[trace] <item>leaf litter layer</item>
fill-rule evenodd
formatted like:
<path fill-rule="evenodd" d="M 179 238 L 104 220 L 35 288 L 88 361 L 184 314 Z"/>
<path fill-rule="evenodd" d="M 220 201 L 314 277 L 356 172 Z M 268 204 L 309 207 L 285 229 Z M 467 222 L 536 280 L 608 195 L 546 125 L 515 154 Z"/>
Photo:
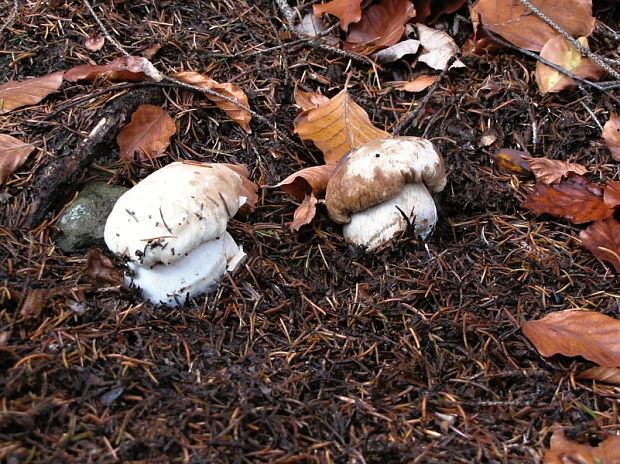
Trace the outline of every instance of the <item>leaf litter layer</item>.
<path fill-rule="evenodd" d="M 76 100 L 100 88 L 77 84 L 66 87 L 36 107 L 20 110 L 0 120 L 3 133 L 19 133 L 19 139 L 41 148 L 9 180 L 0 214 L 0 386 L 0 455 L 42 462 L 128 461 L 243 462 L 537 462 L 550 441 L 553 423 L 563 424 L 567 436 L 584 442 L 618 430 L 618 388 L 575 378 L 575 373 L 593 365 L 582 359 L 541 357 L 519 329 L 522 323 L 555 311 L 584 307 L 617 318 L 618 277 L 579 244 L 579 227 L 549 216 L 536 217 L 520 206 L 532 184 L 492 166 L 490 158 L 498 147 L 524 147 L 535 153 L 588 166 L 596 176 L 611 178 L 616 169 L 577 93 L 541 97 L 530 74 L 534 63 L 513 53 L 466 59 L 467 72 L 449 73 L 407 134 L 432 138 L 446 159 L 450 184 L 438 197 L 440 222 L 426 245 L 406 235 L 372 256 L 348 247 L 322 208 L 311 225 L 294 234 L 288 227 L 298 200 L 267 189 L 250 219 L 232 222 L 231 232 L 250 256 L 243 270 L 224 280 L 217 293 L 174 309 L 143 304 L 134 292 L 93 281 L 84 254 L 65 256 L 53 246 L 51 223 L 86 176 L 126 185 L 171 161 L 165 157 L 128 166 L 119 163 L 115 135 L 139 104 L 155 104 L 177 117 L 178 132 L 168 150 L 173 158 L 248 164 L 253 179 L 272 185 L 298 170 L 319 164 L 322 155 L 309 144 L 303 152 L 280 141 L 269 127 L 256 121 L 248 135 L 202 96 L 159 87 L 100 94 L 80 103 Z M 117 38 L 134 56 L 162 41 L 154 62 L 166 74 L 191 69 L 249 91 L 252 108 L 292 132 L 295 83 L 333 97 L 349 81 L 349 93 L 377 126 L 390 132 L 411 106 L 411 94 L 377 88 L 368 78 L 369 67 L 308 46 L 292 46 L 256 54 L 254 45 L 266 48 L 282 45 L 280 14 L 271 2 L 199 2 L 148 8 L 119 2 L 115 11 L 99 10 Z M 75 29 L 51 27 L 69 19 L 93 36 L 99 32 L 81 1 L 52 6 L 38 4 L 4 33 L 0 58 L 0 82 L 64 71 L 90 57 L 101 64 L 118 57 L 109 44 L 96 53 L 66 46 L 67 33 L 76 44 L 87 38 Z M 105 108 L 123 121 L 103 130 L 88 154 L 81 144 L 101 120 Z M 404 69 L 387 67 L 379 73 L 384 82 L 403 80 Z M 601 11 L 597 18 L 617 29 L 609 12 Z M 76 106 L 45 117 L 69 101 Z M 610 104 L 598 94 L 592 106 Z M 45 206 L 50 192 L 56 193 L 55 203 Z M 495 140 L 490 147 L 481 142 L 485 136 Z"/>

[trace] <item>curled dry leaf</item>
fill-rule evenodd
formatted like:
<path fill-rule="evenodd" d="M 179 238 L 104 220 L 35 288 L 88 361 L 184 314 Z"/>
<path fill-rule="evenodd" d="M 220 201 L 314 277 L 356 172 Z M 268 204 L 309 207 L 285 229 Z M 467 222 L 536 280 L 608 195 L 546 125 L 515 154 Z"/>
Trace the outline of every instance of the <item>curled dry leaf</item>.
<path fill-rule="evenodd" d="M 227 98 L 222 98 L 205 92 L 205 95 L 208 99 L 212 101 L 222 110 L 247 133 L 252 133 L 249 124 L 252 117 L 251 113 L 245 109 L 226 99 L 231 99 L 236 101 L 247 108 L 250 106 L 246 95 L 240 88 L 233 84 L 229 83 L 222 84 L 215 81 L 200 73 L 190 71 L 174 73 L 172 77 L 182 82 L 214 91 Z"/>
<path fill-rule="evenodd" d="M 31 144 L 25 143 L 9 135 L 4 134 L 0 134 L 0 184 L 4 183 L 7 178 L 26 161 L 28 157 L 35 147 Z"/>
<path fill-rule="evenodd" d="M 92 51 L 97 51 L 101 49 L 104 45 L 105 43 L 105 37 L 101 35 L 95 35 L 91 37 L 90 37 L 84 41 L 84 47 Z"/>
<path fill-rule="evenodd" d="M 344 89 L 334 97 L 314 108 L 304 111 L 298 115 L 294 122 L 295 132 L 304 140 L 310 140 L 323 152 L 325 163 L 335 163 L 350 150 L 359 146 L 370 140 L 390 137 L 388 133 L 375 127 L 371 122 L 366 112 L 349 97 L 348 92 Z"/>
<path fill-rule="evenodd" d="M 602 134 L 603 138 L 604 139 L 611 154 L 613 159 L 620 162 L 620 118 L 616 113 L 612 113 L 609 120 L 605 123 Z"/>
<path fill-rule="evenodd" d="M 579 356 L 594 362 L 603 367 L 620 367 L 620 320 L 610 317 L 594 311 L 574 310 L 565 310 L 550 313 L 541 319 L 524 323 L 522 327 L 523 333 L 533 344 L 541 355 L 548 357 L 557 354 L 561 354 L 568 357 Z"/>
<path fill-rule="evenodd" d="M 534 51 L 540 51 L 548 40 L 559 35 L 554 29 L 533 13 L 518 0 L 478 0 L 473 6 L 473 11 L 479 15 L 482 24 L 493 32 L 500 35 L 506 40 L 519 47 Z M 532 4 L 561 27 L 566 30 L 574 37 L 588 37 L 595 28 L 595 19 L 592 15 L 592 0 L 532 0 Z"/>
<path fill-rule="evenodd" d="M 133 161 L 136 151 L 141 160 L 160 157 L 164 155 L 167 148 L 170 142 L 170 137 L 176 133 L 176 126 L 172 118 L 162 109 L 153 105 L 141 105 L 132 115 L 131 122 L 121 129 L 116 139 L 120 149 L 120 160 Z"/>
<path fill-rule="evenodd" d="M 620 385 L 620 368 L 612 367 L 594 367 L 586 370 L 575 376 L 580 379 L 589 379 L 596 380 L 602 382 L 611 384 Z"/>
<path fill-rule="evenodd" d="M 439 78 L 439 76 L 425 75 L 420 75 L 411 81 L 396 81 L 391 83 L 395 88 L 403 91 L 414 92 L 420 92 L 424 90 L 435 83 Z"/>
<path fill-rule="evenodd" d="M 522 206 L 538 214 L 548 213 L 557 216 L 564 217 L 576 224 L 600 220 L 610 217 L 615 211 L 604 203 L 601 188 L 591 183 L 581 176 L 574 174 L 569 174 L 568 178 L 563 179 L 558 185 L 547 185 L 538 182 Z"/>
<path fill-rule="evenodd" d="M 379 63 L 387 63 L 396 61 L 407 55 L 416 54 L 420 46 L 420 41 L 413 39 L 408 39 L 397 43 L 382 50 L 376 52 L 371 55 L 372 59 Z"/>
<path fill-rule="evenodd" d="M 55 72 L 39 78 L 27 79 L 23 81 L 10 81 L 0 86 L 0 114 L 6 113 L 14 109 L 29 105 L 37 104 L 50 94 L 58 90 L 62 84 L 64 72 Z"/>
<path fill-rule="evenodd" d="M 296 104 L 301 107 L 302 110 L 307 110 L 318 106 L 328 101 L 329 98 L 317 92 L 309 92 L 305 91 L 295 88 L 294 92 L 294 96 Z"/>
<path fill-rule="evenodd" d="M 98 78 L 106 78 L 113 81 L 117 81 L 140 82 L 149 79 L 156 81 L 160 81 L 164 78 L 157 70 L 150 61 L 143 57 L 130 56 L 119 58 L 105 65 L 80 65 L 66 71 L 64 78 L 69 82 L 86 81 L 92 81 Z"/>
<path fill-rule="evenodd" d="M 620 223 L 613 217 L 609 217 L 608 219 L 595 222 L 584 230 L 580 232 L 580 238 L 584 247 L 600 260 L 608 262 L 612 264 L 617 272 L 620 272 Z"/>
<path fill-rule="evenodd" d="M 602 68 L 588 58 L 583 57 L 579 51 L 562 36 L 557 36 L 550 39 L 541 49 L 540 56 L 580 77 L 594 81 L 598 81 L 605 72 Z M 546 65 L 537 61 L 536 68 L 536 78 L 539 88 L 543 93 L 550 92 L 559 92 L 566 89 L 571 89 L 575 88 L 577 84 L 573 79 Z M 577 40 L 586 48 L 588 48 L 588 43 L 587 38 L 582 37 Z"/>
<path fill-rule="evenodd" d="M 292 174 L 272 188 L 278 188 L 295 197 L 299 200 L 303 200 L 306 197 L 312 194 L 318 197 L 323 197 L 326 190 L 328 181 L 335 167 L 335 164 L 324 164 L 326 165 L 315 166 L 303 169 Z"/>
<path fill-rule="evenodd" d="M 529 152 L 506 148 L 501 148 L 491 155 L 491 157 L 496 164 L 501 168 L 514 174 L 525 177 L 531 175 L 531 170 L 529 165 L 526 161 L 526 158 L 529 157 Z"/>
<path fill-rule="evenodd" d="M 617 464 L 620 460 L 620 436 L 616 435 L 610 435 L 597 446 L 593 447 L 581 444 L 565 438 L 561 425 L 553 424 L 553 433 L 550 443 L 550 449 L 544 453 L 543 464 L 565 464 L 569 463 L 580 464 Z"/>
<path fill-rule="evenodd" d="M 342 30 L 347 31 L 350 24 L 360 21 L 362 14 L 361 4 L 363 0 L 333 0 L 323 4 L 313 5 L 313 14 L 316 16 L 321 16 L 327 13 L 331 14 L 339 18 L 340 22 L 340 26 Z"/>
<path fill-rule="evenodd" d="M 571 163 L 558 160 L 554 160 L 546 158 L 536 158 L 528 156 L 523 159 L 529 166 L 531 170 L 534 174 L 537 181 L 546 184 L 554 184 L 560 182 L 563 177 L 566 176 L 571 172 L 581 175 L 587 173 L 588 169 L 577 163 Z"/>
<path fill-rule="evenodd" d="M 86 256 L 86 265 L 82 271 L 82 277 L 95 283 L 102 283 L 114 286 L 118 286 L 123 284 L 123 272 L 115 267 L 111 260 L 105 256 L 104 256 L 100 248 L 96 248 L 89 251 Z"/>
<path fill-rule="evenodd" d="M 416 11 L 416 22 L 423 23 L 433 23 L 443 14 L 449 14 L 454 12 L 460 8 L 468 0 L 413 0 Z"/>
<path fill-rule="evenodd" d="M 236 172 L 241 177 L 242 183 L 239 195 L 246 198 L 245 203 L 238 209 L 238 214 L 243 215 L 249 215 L 255 210 L 258 199 L 258 185 L 255 183 L 249 180 L 249 171 L 245 165 L 238 164 L 222 163 L 225 166 Z"/>
<path fill-rule="evenodd" d="M 422 50 L 418 56 L 418 60 L 425 63 L 433 69 L 443 70 L 446 66 L 451 57 L 455 55 L 458 51 L 458 47 L 452 38 L 447 33 L 429 27 L 422 24 L 416 24 L 417 34 L 422 46 Z M 460 60 L 456 60 L 451 66 L 451 68 L 466 66 Z"/>
<path fill-rule="evenodd" d="M 345 49 L 361 54 L 367 55 L 379 49 L 387 47 L 398 42 L 404 33 L 405 25 L 416 14 L 412 3 L 408 0 L 383 0 L 379 3 L 371 6 L 363 12 L 362 19 L 351 27 L 344 45 Z"/>
<path fill-rule="evenodd" d="M 609 182 L 604 188 L 604 196 L 603 194 L 605 204 L 613 208 L 620 206 L 620 182 Z"/>
<path fill-rule="evenodd" d="M 301 204 L 297 207 L 294 213 L 293 221 L 291 223 L 291 229 L 296 231 L 300 229 L 302 226 L 310 223 L 314 217 L 316 213 L 316 209 L 317 199 L 314 195 L 310 194 L 311 195 L 306 195 L 304 199 Z"/>

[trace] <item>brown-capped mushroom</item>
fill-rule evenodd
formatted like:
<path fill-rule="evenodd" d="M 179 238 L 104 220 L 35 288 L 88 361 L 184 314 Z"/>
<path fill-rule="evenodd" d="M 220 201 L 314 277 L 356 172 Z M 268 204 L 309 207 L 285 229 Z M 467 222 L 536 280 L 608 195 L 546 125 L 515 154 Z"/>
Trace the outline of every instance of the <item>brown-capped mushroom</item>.
<path fill-rule="evenodd" d="M 226 230 L 228 221 L 246 202 L 256 202 L 256 185 L 247 180 L 247 172 L 240 166 L 217 164 L 174 162 L 148 176 L 119 198 L 107 220 L 104 236 L 107 245 L 113 252 L 126 258 L 131 272 L 126 279 L 140 287 L 144 298 L 153 302 L 162 301 L 171 304 L 183 301 L 185 296 L 203 293 L 214 287 L 226 270 L 233 271 L 243 260 L 245 254 Z"/>
<path fill-rule="evenodd" d="M 343 224 L 343 235 L 346 240 L 356 245 L 371 249 L 378 247 L 412 224 L 415 234 L 425 239 L 431 234 L 437 220 L 437 212 L 434 200 L 429 191 L 436 192 L 443 190 L 447 181 L 442 157 L 429 140 L 417 137 L 396 137 L 392 138 L 372 140 L 352 151 L 339 161 L 328 183 L 325 200 L 329 215 L 335 221 Z"/>

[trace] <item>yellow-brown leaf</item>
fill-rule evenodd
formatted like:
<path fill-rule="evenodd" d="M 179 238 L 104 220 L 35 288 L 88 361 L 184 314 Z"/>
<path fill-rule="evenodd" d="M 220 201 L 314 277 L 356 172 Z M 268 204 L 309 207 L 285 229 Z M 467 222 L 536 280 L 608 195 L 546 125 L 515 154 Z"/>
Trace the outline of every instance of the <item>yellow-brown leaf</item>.
<path fill-rule="evenodd" d="M 331 14 L 339 18 L 340 22 L 340 26 L 342 30 L 347 31 L 350 24 L 360 21 L 362 14 L 361 4 L 363 0 L 332 0 L 332 1 L 322 4 L 313 5 L 313 14 L 317 17 L 327 13 Z"/>
<path fill-rule="evenodd" d="M 550 443 L 550 449 L 544 453 L 544 464 L 565 464 L 569 463 L 580 464 L 617 464 L 620 460 L 620 435 L 610 435 L 597 446 L 594 447 L 581 444 L 565 438 L 561 425 L 553 424 L 553 433 Z"/>
<path fill-rule="evenodd" d="M 335 167 L 335 164 L 324 164 L 326 165 L 315 166 L 303 169 L 292 174 L 282 181 L 273 187 L 278 188 L 295 197 L 299 200 L 303 200 L 307 196 L 312 194 L 318 197 L 323 197 L 325 193 L 329 179 Z"/>
<path fill-rule="evenodd" d="M 316 213 L 316 209 L 317 199 L 314 195 L 307 195 L 304 199 L 302 203 L 298 206 L 294 213 L 294 217 L 291 225 L 291 229 L 297 231 L 302 226 L 310 223 L 314 217 Z"/>
<path fill-rule="evenodd" d="M 144 160 L 163 156 L 170 142 L 170 137 L 176 133 L 176 126 L 172 118 L 162 109 L 153 105 L 141 105 L 133 114 L 130 123 L 121 129 L 116 139 L 120 149 L 120 160 L 133 161 L 136 151 L 140 159 Z"/>
<path fill-rule="evenodd" d="M 35 147 L 31 144 L 25 143 L 11 136 L 4 134 L 0 134 L 0 185 L 18 168 L 24 163 Z"/>
<path fill-rule="evenodd" d="M 604 139 L 611 154 L 613 159 L 620 162 L 620 117 L 616 114 L 612 113 L 609 120 L 605 123 L 602 134 L 603 138 Z"/>
<path fill-rule="evenodd" d="M 50 94 L 58 90 L 62 84 L 64 72 L 56 72 L 39 78 L 27 79 L 23 81 L 10 81 L 0 86 L 0 115 L 17 108 L 38 103 Z"/>

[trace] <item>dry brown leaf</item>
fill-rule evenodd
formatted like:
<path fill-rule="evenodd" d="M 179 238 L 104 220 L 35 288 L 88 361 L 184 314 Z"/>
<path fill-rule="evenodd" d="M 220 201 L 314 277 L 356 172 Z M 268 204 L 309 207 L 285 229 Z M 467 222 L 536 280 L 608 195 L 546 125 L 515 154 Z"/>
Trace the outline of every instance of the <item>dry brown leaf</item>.
<path fill-rule="evenodd" d="M 55 72 L 39 78 L 27 79 L 23 81 L 10 81 L 0 86 L 0 114 L 6 113 L 14 109 L 29 105 L 37 104 L 47 96 L 52 93 L 58 90 L 62 84 L 64 72 Z"/>
<path fill-rule="evenodd" d="M 598 81 L 605 72 L 602 68 L 588 58 L 583 57 L 579 51 L 562 36 L 557 36 L 550 39 L 541 49 L 540 56 L 580 77 L 594 81 Z M 540 90 L 544 93 L 549 92 L 559 92 L 566 89 L 574 89 L 577 84 L 573 79 L 546 65 L 537 61 L 536 68 L 536 80 Z M 577 40 L 586 48 L 588 48 L 588 43 L 587 38 L 582 37 Z"/>
<path fill-rule="evenodd" d="M 620 162 L 620 118 L 616 113 L 612 113 L 609 120 L 605 123 L 602 134 L 603 138 L 604 139 L 611 154 L 613 159 Z"/>
<path fill-rule="evenodd" d="M 70 82 L 85 81 L 92 81 L 98 78 L 104 78 L 115 81 L 141 82 L 149 78 L 155 81 L 161 81 L 163 77 L 148 59 L 141 57 L 130 56 L 119 58 L 105 65 L 80 65 L 70 69 L 65 74 L 64 79 Z"/>
<path fill-rule="evenodd" d="M 394 87 L 400 90 L 411 92 L 419 92 L 424 90 L 435 83 L 439 78 L 439 76 L 427 75 L 420 75 L 411 81 L 392 82 L 392 84 L 395 84 Z"/>
<path fill-rule="evenodd" d="M 295 132 L 304 140 L 310 140 L 323 152 L 325 163 L 335 163 L 350 150 L 357 147 L 370 140 L 391 137 L 388 133 L 375 127 L 370 120 L 366 112 L 349 97 L 348 92 L 344 89 L 334 97 L 314 108 L 304 111 L 298 115 L 294 122 Z"/>
<path fill-rule="evenodd" d="M 82 276 L 88 280 L 95 283 L 102 283 L 114 286 L 123 285 L 123 272 L 115 267 L 111 260 L 105 256 L 104 256 L 100 248 L 94 248 L 89 251 L 86 256 L 86 265 L 82 271 Z"/>
<path fill-rule="evenodd" d="M 598 259 L 611 263 L 617 272 L 620 272 L 620 223 L 613 217 L 609 217 L 608 219 L 595 222 L 584 230 L 580 232 L 580 238 L 582 241 L 582 245 L 594 254 Z"/>
<path fill-rule="evenodd" d="M 507 148 L 500 148 L 491 157 L 496 164 L 501 168 L 519 176 L 529 176 L 531 173 L 531 169 L 525 159 L 530 156 L 528 152 Z"/>
<path fill-rule="evenodd" d="M 550 313 L 541 319 L 524 323 L 522 327 L 523 333 L 543 356 L 547 357 L 559 354 L 570 357 L 580 356 L 604 367 L 620 367 L 620 320 L 610 317 L 594 311 L 574 310 L 564 310 Z"/>
<path fill-rule="evenodd" d="M 422 24 L 416 24 L 415 27 L 417 31 L 418 37 L 421 43 L 422 49 L 418 57 L 418 60 L 425 63 L 434 69 L 443 70 L 446 66 L 449 60 L 459 51 L 458 47 L 452 38 L 447 33 L 429 27 Z M 450 68 L 464 67 L 465 65 L 459 60 L 455 60 Z"/>
<path fill-rule="evenodd" d="M 307 110 L 318 106 L 328 101 L 329 98 L 317 92 L 304 91 L 297 88 L 295 88 L 294 93 L 294 98 L 297 105 L 301 107 L 302 110 Z"/>
<path fill-rule="evenodd" d="M 163 156 L 170 142 L 170 137 L 176 133 L 176 126 L 172 118 L 162 108 L 152 105 L 141 105 L 132 115 L 131 122 L 121 129 L 116 139 L 120 149 L 120 160 L 133 161 L 136 151 L 140 159 L 144 160 Z"/>
<path fill-rule="evenodd" d="M 460 8 L 468 0 L 413 0 L 416 11 L 416 22 L 423 23 L 432 24 L 443 14 L 449 14 L 454 12 Z"/>
<path fill-rule="evenodd" d="M 609 182 L 604 188 L 604 193 L 603 195 L 605 204 L 613 208 L 620 206 L 620 182 Z"/>
<path fill-rule="evenodd" d="M 105 37 L 101 35 L 95 35 L 91 37 L 90 37 L 84 41 L 84 47 L 92 51 L 97 51 L 101 49 L 104 45 L 105 43 Z"/>
<path fill-rule="evenodd" d="M 297 207 L 294 213 L 293 221 L 291 223 L 291 229 L 297 231 L 302 226 L 310 223 L 316 214 L 316 210 L 317 198 L 312 194 L 310 195 L 306 195 L 304 199 L 301 204 Z"/>
<path fill-rule="evenodd" d="M 620 460 L 620 436 L 616 435 L 610 435 L 597 446 L 593 447 L 587 445 L 583 445 L 571 440 L 565 438 L 561 425 L 553 424 L 553 433 L 550 443 L 550 449 L 544 453 L 544 464 L 617 464 Z"/>
<path fill-rule="evenodd" d="M 242 184 L 240 192 L 240 195 L 246 198 L 245 202 L 239 209 L 238 213 L 242 215 L 247 215 L 251 213 L 255 210 L 258 199 L 258 185 L 255 183 L 249 180 L 249 172 L 246 165 L 236 164 L 222 163 L 237 173 L 242 178 Z"/>
<path fill-rule="evenodd" d="M 9 135 L 4 134 L 0 134 L 0 184 L 4 183 L 7 178 L 26 161 L 28 157 L 35 147 L 31 144 L 25 143 Z"/>
<path fill-rule="evenodd" d="M 304 16 L 299 24 L 295 27 L 297 32 L 301 35 L 311 37 L 321 36 L 322 40 L 331 45 L 336 46 L 340 43 L 340 39 L 335 36 L 331 33 L 326 34 L 327 28 L 324 24 L 322 18 L 318 17 L 311 13 L 309 13 Z"/>
<path fill-rule="evenodd" d="M 52 290 L 44 288 L 40 288 L 38 289 L 30 289 L 26 291 L 26 295 L 20 306 L 19 315 L 25 318 L 32 318 L 38 316 L 51 298 L 56 292 Z"/>
<path fill-rule="evenodd" d="M 363 0 L 333 0 L 323 4 L 313 5 L 313 14 L 316 16 L 321 16 L 327 13 L 331 14 L 339 18 L 340 22 L 340 26 L 342 30 L 347 31 L 350 24 L 360 21 L 362 14 L 361 4 Z"/>
<path fill-rule="evenodd" d="M 611 384 L 620 385 L 620 368 L 612 367 L 594 367 L 586 370 L 575 376 L 579 379 L 588 379 L 597 380 L 597 381 Z"/>
<path fill-rule="evenodd" d="M 278 188 L 295 197 L 299 200 L 303 200 L 307 196 L 312 194 L 318 197 L 323 197 L 325 193 L 328 181 L 335 167 L 335 164 L 324 164 L 326 165 L 314 166 L 300 170 L 292 174 L 272 188 Z"/>
<path fill-rule="evenodd" d="M 536 158 L 528 156 L 523 159 L 527 163 L 534 174 L 537 181 L 546 184 L 554 184 L 560 182 L 562 178 L 570 172 L 582 175 L 587 173 L 588 169 L 577 163 L 571 163 L 558 160 L 554 160 L 546 158 Z"/>
<path fill-rule="evenodd" d="M 578 224 L 605 219 L 614 214 L 614 209 L 606 205 L 603 200 L 602 189 L 591 183 L 581 176 L 574 174 L 569 174 L 567 178 L 563 179 L 560 184 L 551 186 L 541 183 L 537 183 L 527 199 L 521 205 L 537 214 L 548 213 L 557 216 L 565 217 L 572 222 Z"/>
<path fill-rule="evenodd" d="M 416 14 L 412 3 L 408 0 L 383 0 L 379 3 L 371 6 L 364 11 L 359 22 L 351 26 L 344 45 L 345 49 L 361 54 L 367 55 L 381 48 L 385 48 L 398 42 L 404 33 L 405 25 Z"/>
<path fill-rule="evenodd" d="M 226 83 L 222 84 L 215 81 L 202 74 L 191 71 L 174 73 L 172 76 L 180 81 L 196 86 L 212 90 L 226 97 L 237 101 L 247 108 L 249 104 L 246 94 L 238 87 L 231 83 Z M 247 133 L 251 133 L 250 124 L 252 116 L 250 112 L 227 100 L 205 92 L 205 96 L 212 101 L 222 110 Z"/>
<path fill-rule="evenodd" d="M 522 48 L 539 52 L 547 41 L 558 34 L 553 28 L 534 14 L 518 0 L 479 0 L 473 5 L 473 10 L 480 15 L 481 23 L 493 32 L 500 35 L 509 42 Z M 595 28 L 595 19 L 592 15 L 592 0 L 531 0 L 531 3 L 574 37 L 588 37 Z"/>

